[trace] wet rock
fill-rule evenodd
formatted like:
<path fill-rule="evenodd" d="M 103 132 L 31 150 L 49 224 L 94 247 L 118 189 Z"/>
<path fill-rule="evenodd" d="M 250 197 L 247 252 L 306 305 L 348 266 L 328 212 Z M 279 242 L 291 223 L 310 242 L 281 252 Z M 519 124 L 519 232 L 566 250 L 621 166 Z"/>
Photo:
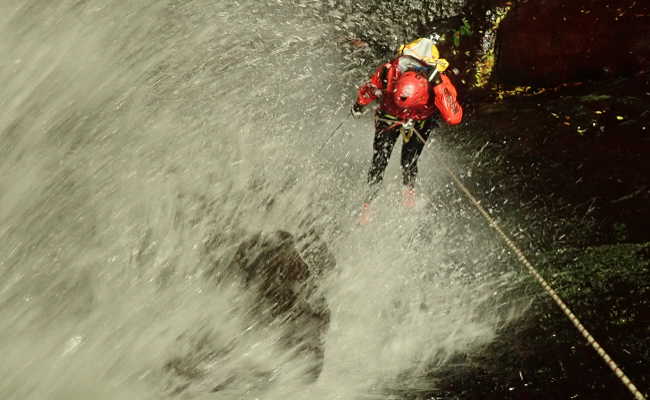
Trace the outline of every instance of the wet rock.
<path fill-rule="evenodd" d="M 285 231 L 274 231 L 269 233 L 259 232 L 249 235 L 241 240 L 234 253 L 220 257 L 205 273 L 206 279 L 213 284 L 216 290 L 235 284 L 253 299 L 251 304 L 245 303 L 247 308 L 238 310 L 250 324 L 249 329 L 265 332 L 267 328 L 280 329 L 282 333 L 279 345 L 310 366 L 305 377 L 307 381 L 316 379 L 320 373 L 324 356 L 323 340 L 329 326 L 330 312 L 323 294 L 319 289 L 319 284 L 326 273 L 334 267 L 334 259 L 326 245 L 314 231 L 308 231 L 297 238 Z M 272 382 L 277 371 L 264 366 L 252 365 L 241 371 L 231 370 L 216 374 L 210 372 L 211 366 L 219 365 L 236 351 L 237 339 L 208 329 L 190 334 L 180 340 L 187 343 L 185 353 L 168 361 L 164 368 L 174 376 L 170 391 L 174 393 L 184 392 L 192 387 L 210 387 L 209 391 L 215 392 L 231 390 L 236 387 L 248 386 L 259 389 Z M 214 240 L 208 241 L 208 247 L 226 238 L 222 235 L 217 235 Z"/>
<path fill-rule="evenodd" d="M 316 277 L 332 266 L 329 259 L 324 259 L 312 254 L 310 258 L 314 263 L 324 260 L 324 264 L 314 264 L 310 267 L 298 251 L 295 237 L 286 231 L 276 231 L 271 233 L 258 233 L 241 243 L 228 269 L 239 274 L 246 288 L 256 290 L 260 295 L 260 300 L 253 311 L 264 318 L 269 319 L 283 318 L 286 322 L 300 329 L 286 329 L 291 332 L 302 331 L 305 326 L 312 327 L 309 331 L 303 332 L 304 338 L 288 337 L 287 344 L 296 344 L 304 339 L 312 350 L 319 352 L 321 335 L 326 329 L 329 322 L 329 314 L 324 297 L 318 290 Z"/>
<path fill-rule="evenodd" d="M 462 152 L 473 155 L 483 148 L 479 161 L 467 159 L 468 165 L 474 163 L 481 166 L 481 173 L 475 177 L 478 192 L 483 191 L 496 203 L 518 204 L 517 208 L 525 207 L 527 215 L 538 215 L 540 222 L 528 230 L 535 232 L 546 232 L 535 237 L 536 243 L 559 244 L 573 246 L 623 242 L 644 242 L 650 240 L 646 222 L 650 217 L 650 182 L 647 155 L 650 150 L 650 137 L 647 133 L 650 125 L 650 96 L 644 94 L 650 90 L 650 72 L 630 78 L 594 82 L 573 87 L 562 87 L 534 95 L 515 95 L 500 102 L 475 104 L 475 114 L 466 121 L 465 128 L 475 133 L 468 135 L 464 130 L 450 131 L 444 139 Z M 560 223 L 554 234 L 546 219 L 551 216 Z M 489 189 L 500 183 L 505 185 L 504 189 L 488 193 Z"/>
<path fill-rule="evenodd" d="M 630 78 L 613 79 L 545 90 L 538 94 L 515 94 L 499 102 L 478 104 L 475 113 L 462 129 L 449 129 L 441 140 L 459 154 L 460 165 L 471 166 L 476 173 L 464 176 L 464 181 L 484 204 L 489 204 L 500 223 L 610 354 L 641 389 L 647 391 L 648 329 L 648 232 L 650 184 L 647 171 L 650 137 L 646 134 L 650 76 L 646 72 Z M 482 352 L 468 355 L 443 375 L 442 389 L 460 398 L 503 399 L 555 399 L 576 398 L 607 399 L 628 397 L 626 390 L 538 285 L 532 281 L 521 291 L 535 301 L 523 319 L 504 328 L 496 340 Z"/>
<path fill-rule="evenodd" d="M 568 319 L 538 285 L 521 289 L 535 297 L 530 312 L 521 320 L 505 328 L 496 340 L 478 353 L 469 355 L 442 373 L 441 390 L 452 392 L 460 398 L 477 399 L 557 399 L 584 398 L 601 400 L 631 398 L 626 388 L 598 356 L 594 350 L 570 323 Z M 650 291 L 650 243 L 613 245 L 585 248 L 563 249 L 544 254 L 538 265 L 540 272 L 555 289 L 596 339 L 636 385 L 647 395 L 649 382 L 650 354 L 647 344 L 650 309 L 647 302 Z"/>
<path fill-rule="evenodd" d="M 323 337 L 329 325 L 330 313 L 324 296 L 318 289 L 318 278 L 333 267 L 333 258 L 327 249 L 325 244 L 314 236 L 304 235 L 301 240 L 312 245 L 306 253 L 311 265 L 307 264 L 298 250 L 298 243 L 293 235 L 285 231 L 277 231 L 269 233 L 256 233 L 240 244 L 227 270 L 238 273 L 246 288 L 259 293 L 259 300 L 251 311 L 254 318 L 259 318 L 269 323 L 281 319 L 285 330 L 284 343 L 288 348 L 297 348 L 300 353 L 314 358 L 318 362 L 311 372 L 316 378 L 322 369 L 323 350 Z"/>
<path fill-rule="evenodd" d="M 349 42 L 352 47 L 359 48 L 365 48 L 369 46 L 368 43 L 362 40 L 358 39 L 353 39 L 349 40 Z"/>

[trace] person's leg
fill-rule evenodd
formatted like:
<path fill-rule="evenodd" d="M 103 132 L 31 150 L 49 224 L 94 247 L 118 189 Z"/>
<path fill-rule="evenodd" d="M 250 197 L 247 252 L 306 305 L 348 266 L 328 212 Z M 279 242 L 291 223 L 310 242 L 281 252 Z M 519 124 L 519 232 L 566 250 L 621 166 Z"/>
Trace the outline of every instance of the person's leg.
<path fill-rule="evenodd" d="M 415 180 L 418 172 L 417 163 L 419 157 L 423 150 L 425 144 L 433 128 L 438 125 L 434 119 L 429 119 L 419 123 L 414 124 L 417 131 L 413 133 L 407 141 L 402 144 L 401 163 L 403 179 L 403 183 L 408 189 L 413 189 L 415 185 Z"/>
<path fill-rule="evenodd" d="M 368 175 L 369 192 L 367 198 L 368 203 L 376 196 L 383 178 L 388 162 L 399 133 L 399 126 L 383 121 L 376 120 L 375 125 L 375 135 L 373 145 L 373 151 L 372 164 L 369 170 Z"/>
<path fill-rule="evenodd" d="M 370 222 L 370 203 L 376 196 L 379 190 L 383 177 L 386 168 L 395 143 L 399 135 L 399 125 L 385 121 L 381 121 L 375 118 L 375 135 L 373 143 L 373 152 L 372 163 L 368 173 L 368 185 L 369 185 L 359 217 L 358 224 L 365 225 Z M 377 117 L 384 118 L 379 113 Z"/>

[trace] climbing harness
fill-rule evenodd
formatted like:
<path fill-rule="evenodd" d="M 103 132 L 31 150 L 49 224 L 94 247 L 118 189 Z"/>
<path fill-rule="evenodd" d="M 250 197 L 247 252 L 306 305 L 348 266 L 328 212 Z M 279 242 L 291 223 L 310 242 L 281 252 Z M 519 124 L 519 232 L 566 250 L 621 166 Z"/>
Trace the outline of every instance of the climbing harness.
<path fill-rule="evenodd" d="M 409 119 L 409 120 L 402 124 L 400 128 L 400 134 L 402 135 L 404 143 L 408 143 L 413 134 L 415 130 L 414 123 L 412 119 Z"/>
<path fill-rule="evenodd" d="M 383 117 L 375 116 L 375 120 L 386 123 L 390 125 L 379 132 L 380 135 L 399 126 L 400 128 L 400 134 L 402 135 L 404 143 L 408 143 L 414 133 L 424 142 L 425 142 L 422 137 L 418 130 L 419 129 L 423 129 L 425 124 L 426 120 L 415 121 L 411 119 L 407 121 L 403 121 L 399 120 L 391 115 L 387 114 L 383 114 Z M 416 124 L 419 125 L 416 129 Z"/>
<path fill-rule="evenodd" d="M 515 254 L 517 258 L 526 268 L 530 274 L 534 277 L 547 293 L 555 302 L 575 327 L 597 353 L 637 400 L 647 400 L 639 390 L 620 368 L 617 364 L 601 346 L 564 302 L 557 293 L 547 282 L 525 256 L 524 254 L 502 229 L 496 221 L 485 209 L 469 190 L 446 163 L 442 159 L 431 152 L 434 158 L 447 172 L 458 187 L 466 196 L 486 220 L 489 226 L 493 228 Z M 426 143 L 416 130 L 417 137 L 426 145 Z M 425 150 L 429 147 L 425 146 Z"/>

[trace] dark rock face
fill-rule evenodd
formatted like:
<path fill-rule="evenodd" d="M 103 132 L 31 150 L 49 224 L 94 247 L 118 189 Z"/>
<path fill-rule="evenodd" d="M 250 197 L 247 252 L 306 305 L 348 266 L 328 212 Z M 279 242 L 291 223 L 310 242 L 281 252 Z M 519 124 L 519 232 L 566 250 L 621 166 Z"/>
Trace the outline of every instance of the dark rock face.
<path fill-rule="evenodd" d="M 310 382 L 318 377 L 322 369 L 324 354 L 324 337 L 330 323 L 330 312 L 323 294 L 318 287 L 325 274 L 335 266 L 334 258 L 325 244 L 315 232 L 308 230 L 297 238 L 285 231 L 278 231 L 248 235 L 239 230 L 234 236 L 244 238 L 234 252 L 210 261 L 211 266 L 205 273 L 206 280 L 213 286 L 215 291 L 234 284 L 248 293 L 253 300 L 251 305 L 247 300 L 237 306 L 237 312 L 246 320 L 249 327 L 264 332 L 266 328 L 280 329 L 281 334 L 280 343 L 298 359 L 306 362 L 306 381 Z M 220 370 L 225 361 L 235 356 L 238 338 L 221 331 L 218 326 L 195 327 L 179 338 L 179 355 L 172 357 L 165 365 L 163 370 L 169 374 L 168 390 L 175 394 L 198 390 L 215 392 L 253 389 L 262 390 L 273 381 L 275 372 L 265 366 L 252 364 L 241 370 L 231 367 Z M 206 257 L 210 257 L 212 251 L 221 242 L 235 239 L 222 233 L 216 235 L 206 243 Z"/>
<path fill-rule="evenodd" d="M 527 315 L 520 321 L 505 328 L 501 335 L 479 353 L 469 355 L 441 375 L 440 387 L 463 399 L 515 399 L 538 400 L 579 398 L 601 400 L 633 398 L 626 388 L 598 356 L 590 345 L 575 330 L 556 305 L 540 292 Z M 564 250 L 545 254 L 539 266 L 541 272 L 580 318 L 594 336 L 637 386 L 647 396 L 650 378 L 647 373 L 650 367 L 650 350 L 647 345 L 648 329 L 647 323 L 650 313 L 647 299 L 650 292 L 650 244 L 638 245 L 618 245 Z"/>
<path fill-rule="evenodd" d="M 484 203 L 490 206 L 504 228 L 533 260 L 541 273 L 640 389 L 647 392 L 648 384 L 648 294 L 650 278 L 647 223 L 650 219 L 650 176 L 647 172 L 650 137 L 646 132 L 650 126 L 650 71 L 631 78 L 612 79 L 550 90 L 537 95 L 505 97 L 504 101 L 477 105 L 475 118 L 469 119 L 462 129 L 450 128 L 440 140 L 459 154 L 459 165 L 472 166 L 473 173 L 464 177 L 464 181 Z M 626 389 L 573 327 L 557 306 L 532 282 L 523 291 L 534 290 L 534 302 L 525 317 L 505 328 L 493 343 L 481 352 L 468 355 L 444 372 L 439 387 L 449 392 L 448 398 L 505 399 L 566 399 L 570 398 L 615 399 L 630 397 Z"/>
<path fill-rule="evenodd" d="M 410 0 L 386 0 L 364 1 L 350 3 L 346 0 L 336 0 L 323 3 L 322 7 L 324 12 L 330 15 L 337 15 L 337 28 L 349 29 L 349 34 L 360 39 L 369 44 L 371 49 L 384 54 L 380 57 L 393 56 L 400 45 L 411 41 L 419 37 L 428 36 L 435 32 L 440 33 L 440 25 L 442 21 L 458 16 L 468 2 L 464 0 L 421 0 L 417 2 Z"/>
<path fill-rule="evenodd" d="M 319 375 L 323 353 L 322 337 L 329 325 L 330 313 L 323 295 L 318 292 L 317 279 L 324 271 L 333 268 L 333 258 L 327 253 L 310 252 L 311 267 L 304 261 L 297 249 L 297 242 L 290 233 L 283 231 L 276 231 L 268 234 L 258 233 L 241 243 L 228 269 L 240 276 L 246 288 L 257 291 L 260 297 L 252 312 L 254 318 L 260 318 L 268 322 L 281 319 L 285 327 L 285 345 L 292 347 L 297 347 L 300 352 L 316 357 L 319 365 L 313 372 Z M 321 251 L 327 252 L 326 248 L 320 247 Z M 324 246 L 321 242 L 316 246 Z"/>
<path fill-rule="evenodd" d="M 497 81 L 504 84 L 550 86 L 566 82 L 633 74 L 641 70 L 650 68 L 650 6 L 649 2 L 630 0 L 579 0 L 575 1 L 554 0 L 522 1 L 514 7 L 499 28 L 499 54 L 495 72 Z"/>

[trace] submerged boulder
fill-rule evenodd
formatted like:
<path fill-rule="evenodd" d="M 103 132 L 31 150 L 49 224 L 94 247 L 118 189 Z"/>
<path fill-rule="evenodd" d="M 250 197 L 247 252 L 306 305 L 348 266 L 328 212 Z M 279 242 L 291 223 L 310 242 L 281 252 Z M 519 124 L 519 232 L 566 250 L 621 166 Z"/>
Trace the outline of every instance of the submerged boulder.
<path fill-rule="evenodd" d="M 329 324 L 330 313 L 323 295 L 318 289 L 318 279 L 324 271 L 333 268 L 333 259 L 322 242 L 313 244 L 318 251 L 306 252 L 313 265 L 307 264 L 298 250 L 298 244 L 293 235 L 282 230 L 269 233 L 256 233 L 240 244 L 228 268 L 228 272 L 239 274 L 246 289 L 255 290 L 259 295 L 259 300 L 251 311 L 255 317 L 267 321 L 282 319 L 286 331 L 285 344 L 289 346 L 298 346 L 301 351 L 312 353 L 317 358 L 322 359 L 322 337 Z"/>
<path fill-rule="evenodd" d="M 174 393 L 185 392 L 189 390 L 238 393 L 242 390 L 262 390 L 274 381 L 282 365 L 269 365 L 273 360 L 258 364 L 241 360 L 250 358 L 242 354 L 251 351 L 251 338 L 264 341 L 269 332 L 281 332 L 278 341 L 273 346 L 284 352 L 304 366 L 304 374 L 299 380 L 309 382 L 315 380 L 322 369 L 324 354 L 324 338 L 330 323 L 330 311 L 319 285 L 325 273 L 334 267 L 334 259 L 324 242 L 313 232 L 296 237 L 285 231 L 275 231 L 267 233 L 262 232 L 246 235 L 232 252 L 214 259 L 205 274 L 206 279 L 217 293 L 237 287 L 235 293 L 241 293 L 241 298 L 232 299 L 237 320 L 243 321 L 238 331 L 221 327 L 197 327 L 179 339 L 182 351 L 166 363 L 165 369 L 170 375 L 169 390 Z M 222 235 L 218 235 L 206 244 L 208 256 L 211 248 L 218 248 L 216 244 L 228 240 Z"/>

